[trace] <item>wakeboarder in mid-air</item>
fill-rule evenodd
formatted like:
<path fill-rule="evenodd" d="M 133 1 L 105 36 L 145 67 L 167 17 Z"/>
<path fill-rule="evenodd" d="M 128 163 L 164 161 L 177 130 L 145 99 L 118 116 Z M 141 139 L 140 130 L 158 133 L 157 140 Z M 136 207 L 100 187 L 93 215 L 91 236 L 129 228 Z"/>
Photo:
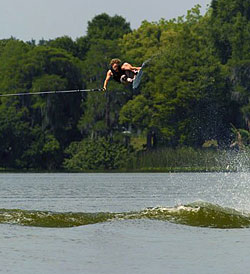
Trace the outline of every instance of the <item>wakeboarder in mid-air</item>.
<path fill-rule="evenodd" d="M 140 73 L 142 67 L 135 67 L 130 64 L 126 62 L 122 64 L 121 60 L 119 59 L 112 59 L 110 63 L 110 68 L 107 73 L 106 78 L 104 82 L 103 89 L 106 90 L 107 90 L 107 86 L 110 79 L 112 78 L 119 83 L 125 84 L 125 85 L 129 84 L 133 84 L 134 81 Z"/>

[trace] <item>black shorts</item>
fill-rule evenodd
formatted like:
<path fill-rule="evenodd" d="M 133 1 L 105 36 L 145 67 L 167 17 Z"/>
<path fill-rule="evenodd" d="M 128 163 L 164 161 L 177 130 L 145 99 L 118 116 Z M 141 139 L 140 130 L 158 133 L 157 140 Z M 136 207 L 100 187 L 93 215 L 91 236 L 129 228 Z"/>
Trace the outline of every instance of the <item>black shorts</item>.
<path fill-rule="evenodd" d="M 135 72 L 128 70 L 123 71 L 125 72 L 125 74 L 121 76 L 120 81 L 122 83 L 127 83 L 127 79 L 129 78 L 134 79 L 134 78 L 136 74 L 137 73 L 133 73 Z"/>

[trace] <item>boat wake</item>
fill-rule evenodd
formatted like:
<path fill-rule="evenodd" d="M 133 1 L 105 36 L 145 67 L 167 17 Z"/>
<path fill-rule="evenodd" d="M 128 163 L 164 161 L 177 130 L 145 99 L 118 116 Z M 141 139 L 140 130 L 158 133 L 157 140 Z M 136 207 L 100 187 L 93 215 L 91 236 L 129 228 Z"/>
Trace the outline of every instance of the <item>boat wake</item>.
<path fill-rule="evenodd" d="M 17 209 L 0 209 L 0 224 L 8 224 L 39 227 L 62 228 L 81 226 L 118 220 L 147 219 L 165 221 L 183 225 L 201 227 L 225 229 L 246 228 L 250 227 L 250 213 L 241 212 L 231 208 L 228 208 L 213 204 L 204 202 L 195 202 L 190 204 L 173 207 L 163 207 L 147 208 L 141 211 L 135 212 L 113 213 L 104 212 L 92 213 L 75 213 L 71 212 L 61 213 L 46 211 L 32 211 Z"/>

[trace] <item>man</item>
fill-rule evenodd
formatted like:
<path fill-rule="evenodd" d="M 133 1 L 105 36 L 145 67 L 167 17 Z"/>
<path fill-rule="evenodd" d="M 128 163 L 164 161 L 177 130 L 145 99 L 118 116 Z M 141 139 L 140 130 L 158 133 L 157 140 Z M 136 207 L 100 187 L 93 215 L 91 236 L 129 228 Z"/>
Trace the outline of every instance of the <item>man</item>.
<path fill-rule="evenodd" d="M 107 73 L 106 78 L 104 82 L 103 89 L 105 90 L 107 89 L 107 85 L 111 77 L 116 81 L 120 83 L 127 84 L 132 83 L 134 80 L 138 72 L 140 71 L 141 67 L 134 67 L 130 64 L 125 62 L 122 65 L 121 60 L 117 59 L 112 59 L 110 63 L 110 68 Z"/>

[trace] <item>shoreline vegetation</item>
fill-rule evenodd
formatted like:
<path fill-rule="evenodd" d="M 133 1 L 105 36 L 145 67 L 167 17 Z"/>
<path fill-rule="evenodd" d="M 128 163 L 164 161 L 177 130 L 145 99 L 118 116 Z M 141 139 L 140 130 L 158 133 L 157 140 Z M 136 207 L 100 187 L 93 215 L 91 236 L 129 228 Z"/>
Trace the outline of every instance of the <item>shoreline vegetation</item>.
<path fill-rule="evenodd" d="M 104 13 L 96 16 L 88 23 L 87 34 L 74 40 L 65 35 L 52 40 L 29 41 L 25 42 L 12 37 L 0 40 L 0 95 L 46 92 L 52 91 L 87 90 L 101 88 L 111 59 L 118 58 L 125 62 L 138 66 L 147 61 L 140 87 L 136 89 L 110 81 L 107 91 L 20 96 L 0 97 L 0 172 L 15 171 L 84 172 L 224 172 L 247 171 L 249 166 L 250 130 L 250 15 L 249 0 L 213 0 L 205 15 L 201 15 L 199 4 L 187 12 L 186 15 L 170 20 L 161 19 L 157 22 L 143 21 L 138 29 L 132 30 L 126 19 L 119 15 L 111 16 Z"/>
<path fill-rule="evenodd" d="M 201 173 L 210 172 L 221 172 L 225 173 L 234 172 L 249 172 L 250 150 L 238 151 L 233 150 L 205 149 L 182 148 L 172 149 L 168 149 L 161 149 L 149 151 L 142 151 L 136 154 L 126 162 L 124 167 L 113 169 L 102 168 L 96 169 L 95 168 L 89 169 L 80 168 L 72 169 L 49 170 L 29 169 L 10 169 L 0 168 L 0 173 L 27 173 L 25 172 L 34 173 L 186 173 L 197 172 Z"/>

